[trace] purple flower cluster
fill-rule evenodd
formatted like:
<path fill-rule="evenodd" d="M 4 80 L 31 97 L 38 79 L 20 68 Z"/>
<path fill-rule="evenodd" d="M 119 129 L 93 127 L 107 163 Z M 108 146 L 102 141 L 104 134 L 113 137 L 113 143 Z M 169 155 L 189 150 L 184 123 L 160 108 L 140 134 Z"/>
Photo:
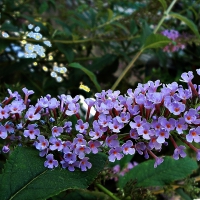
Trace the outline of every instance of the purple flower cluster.
<path fill-rule="evenodd" d="M 177 146 L 176 140 L 180 140 L 197 153 L 197 160 L 200 160 L 200 150 L 192 145 L 193 142 L 200 143 L 200 108 L 199 103 L 200 91 L 200 87 L 192 83 L 193 75 L 192 71 L 181 75 L 182 81 L 188 83 L 188 88 L 184 89 L 182 86 L 175 82 L 168 84 L 161 84 L 159 80 L 155 81 L 149 81 L 145 84 L 139 84 L 135 90 L 129 89 L 125 95 L 120 95 L 120 91 L 104 90 L 100 93 L 95 94 L 96 100 L 86 99 L 85 101 L 88 107 L 85 119 L 81 115 L 78 95 L 73 98 L 69 95 L 61 94 L 57 99 L 47 95 L 38 99 L 36 105 L 31 105 L 29 97 L 34 92 L 23 87 L 24 98 L 16 92 L 8 91 L 10 96 L 5 98 L 0 107 L 0 139 L 4 140 L 3 153 L 9 152 L 9 149 L 16 145 L 32 145 L 38 150 L 41 157 L 47 157 L 44 166 L 51 169 L 60 165 L 64 168 L 73 171 L 78 167 L 82 172 L 92 167 L 87 155 L 91 154 L 96 154 L 101 151 L 107 152 L 110 163 L 121 159 L 125 155 L 132 155 L 138 153 L 148 159 L 151 155 L 155 160 L 154 168 L 163 162 L 163 158 L 155 155 L 156 152 L 162 150 L 162 146 L 171 142 L 174 147 L 173 159 L 178 159 L 186 156 L 184 145 Z M 90 112 L 92 105 L 96 111 L 95 116 L 89 121 Z M 71 120 L 72 115 L 76 116 L 77 120 L 74 125 Z M 200 75 L 200 69 L 196 72 Z"/>
<path fill-rule="evenodd" d="M 185 45 L 180 41 L 181 37 L 181 35 L 178 31 L 174 30 L 165 30 L 161 32 L 161 34 L 167 37 L 173 41 L 173 42 L 164 47 L 163 50 L 165 52 L 175 52 L 179 50 L 180 49 L 184 49 L 185 47 Z"/>

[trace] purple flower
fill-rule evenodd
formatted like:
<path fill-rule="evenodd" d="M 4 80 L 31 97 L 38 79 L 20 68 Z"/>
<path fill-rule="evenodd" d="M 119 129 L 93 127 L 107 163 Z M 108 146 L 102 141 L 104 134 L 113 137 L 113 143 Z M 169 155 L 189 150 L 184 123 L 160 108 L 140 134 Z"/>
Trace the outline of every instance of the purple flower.
<path fill-rule="evenodd" d="M 184 113 L 184 117 L 185 121 L 189 124 L 192 124 L 196 119 L 197 111 L 194 109 L 188 109 L 190 110 Z"/>
<path fill-rule="evenodd" d="M 108 136 L 106 137 L 106 141 L 105 141 L 107 146 L 111 148 L 115 147 L 119 147 L 119 143 L 117 134 L 113 134 L 115 135 Z"/>
<path fill-rule="evenodd" d="M 64 127 L 63 128 L 65 132 L 70 133 L 72 129 L 72 123 L 73 122 L 69 121 L 64 123 Z"/>
<path fill-rule="evenodd" d="M 101 144 L 99 141 L 92 141 L 92 140 L 88 142 L 88 144 L 93 154 L 97 154 L 99 150 L 98 148 L 102 145 Z"/>
<path fill-rule="evenodd" d="M 67 162 L 64 160 L 63 159 L 60 163 L 62 164 L 62 168 L 65 168 L 63 169 L 68 168 L 69 171 L 75 171 L 75 167 L 78 167 L 80 162 L 77 161 L 73 162 Z"/>
<path fill-rule="evenodd" d="M 150 124 L 149 123 L 145 123 L 142 125 L 143 126 L 137 129 L 139 135 L 142 135 L 143 138 L 147 140 L 149 140 L 151 135 L 152 137 L 154 134 L 154 133 L 152 129 L 150 129 Z"/>
<path fill-rule="evenodd" d="M 164 161 L 164 159 L 160 157 L 156 157 L 155 159 L 154 168 L 155 168 L 159 165 Z"/>
<path fill-rule="evenodd" d="M 151 138 L 148 144 L 148 145 L 150 148 L 151 149 L 155 148 L 157 150 L 161 150 L 162 144 L 157 142 L 157 138 L 158 137 L 155 136 L 151 137 Z"/>
<path fill-rule="evenodd" d="M 180 81 L 188 83 L 191 82 L 194 77 L 193 72 L 191 71 L 187 72 L 189 73 L 184 72 L 181 76 L 182 80 L 180 80 Z"/>
<path fill-rule="evenodd" d="M 86 157 L 82 159 L 79 164 L 79 169 L 80 167 L 81 171 L 87 171 L 87 167 L 89 170 L 92 166 L 92 165 L 89 161 L 88 163 L 89 158 L 87 157 Z"/>
<path fill-rule="evenodd" d="M 11 122 L 7 121 L 4 125 L 4 126 L 8 133 L 14 133 L 14 124 Z"/>
<path fill-rule="evenodd" d="M 28 130 L 24 130 L 24 135 L 23 133 L 24 137 L 29 137 L 31 139 L 35 139 L 37 135 L 38 137 L 40 134 L 40 130 L 39 129 L 35 129 L 36 125 L 34 124 L 29 124 L 28 126 Z"/>
<path fill-rule="evenodd" d="M 45 157 L 48 159 L 44 162 L 44 166 L 50 169 L 54 169 L 53 168 L 58 166 L 58 162 L 59 161 L 55 160 L 54 161 L 53 154 L 49 154 Z"/>
<path fill-rule="evenodd" d="M 187 130 L 188 126 L 185 122 L 185 119 L 183 118 L 179 118 L 176 122 L 175 128 L 176 126 L 176 132 L 177 130 L 178 134 L 182 134 L 183 132 L 183 130 Z"/>
<path fill-rule="evenodd" d="M 15 101 L 11 101 L 13 102 L 9 105 L 10 113 L 14 114 L 19 113 L 17 114 L 21 114 L 22 111 L 26 109 L 26 107 L 22 100 L 17 101 L 19 100 L 17 100 L 13 100 Z"/>
<path fill-rule="evenodd" d="M 162 120 L 160 122 L 163 128 L 167 130 L 169 132 L 172 130 L 174 130 L 176 121 L 175 119 L 171 118 L 168 120 L 166 118 L 162 118 Z"/>
<path fill-rule="evenodd" d="M 25 118 L 26 118 L 31 121 L 38 120 L 42 117 L 41 116 L 39 113 L 35 114 L 36 109 L 34 108 L 36 107 L 30 107 L 26 113 Z"/>
<path fill-rule="evenodd" d="M 121 153 L 119 153 L 123 150 L 122 149 L 121 147 L 115 147 L 117 148 L 113 148 L 109 150 L 109 157 L 108 157 L 110 162 L 115 162 L 116 159 L 119 160 L 122 158 L 123 158 L 124 155 Z"/>
<path fill-rule="evenodd" d="M 197 74 L 200 76 L 200 69 L 196 69 Z"/>
<path fill-rule="evenodd" d="M 6 105 L 3 109 L 0 105 L 0 119 L 4 119 L 2 118 L 7 119 L 9 116 L 9 107 Z"/>
<path fill-rule="evenodd" d="M 128 123 L 130 119 L 130 113 L 123 112 L 119 115 L 121 116 L 116 116 L 117 121 L 120 123 Z"/>
<path fill-rule="evenodd" d="M 146 121 L 145 118 L 142 122 L 141 117 L 142 116 L 136 115 L 138 116 L 134 117 L 135 124 L 134 122 L 131 122 L 129 123 L 131 128 L 133 129 L 136 128 L 137 129 L 141 127 L 143 123 L 147 122 Z"/>
<path fill-rule="evenodd" d="M 9 145 L 5 145 L 4 147 L 3 145 L 2 152 L 4 153 L 8 153 L 10 150 Z"/>
<path fill-rule="evenodd" d="M 186 147 L 182 145 L 181 145 L 174 150 L 173 158 L 176 160 L 180 159 L 179 158 L 179 156 L 183 158 L 186 157 L 186 152 L 185 154 L 184 149 L 186 149 Z"/>
<path fill-rule="evenodd" d="M 80 132 L 79 133 L 85 134 L 87 129 L 88 129 L 89 125 L 89 123 L 87 122 L 83 123 L 82 119 L 80 119 L 76 122 L 78 123 L 75 125 L 76 130 Z"/>
<path fill-rule="evenodd" d="M 53 137 L 57 137 L 60 136 L 63 131 L 63 128 L 61 127 L 54 126 L 51 131 L 52 131 L 52 135 Z"/>
<path fill-rule="evenodd" d="M 47 149 L 47 148 L 49 145 L 49 143 L 47 139 L 44 139 L 46 138 L 42 135 L 39 135 L 37 138 L 38 141 L 39 139 L 39 142 L 36 141 L 34 144 L 36 148 L 37 149 L 41 151 Z"/>
<path fill-rule="evenodd" d="M 167 107 L 170 112 L 175 115 L 179 115 L 180 113 L 185 111 L 185 104 L 184 104 L 180 102 L 174 102 L 170 104 L 167 106 Z"/>
<path fill-rule="evenodd" d="M 139 142 L 135 144 L 135 148 L 137 152 L 141 155 L 143 155 L 143 151 L 146 149 L 146 145 L 142 142 Z"/>
<path fill-rule="evenodd" d="M 56 150 L 61 151 L 63 150 L 62 140 L 59 138 L 51 137 L 49 141 L 52 145 L 49 146 L 49 147 L 52 151 Z"/>
<path fill-rule="evenodd" d="M 34 92 L 33 90 L 28 90 L 26 87 L 22 89 L 22 90 L 26 96 L 28 96 L 35 93 Z"/>
<path fill-rule="evenodd" d="M 189 134 L 186 135 L 186 137 L 187 141 L 191 143 L 193 140 L 197 143 L 199 143 L 200 141 L 200 135 L 199 137 L 200 133 L 200 127 L 199 126 L 196 128 L 192 128 L 189 130 Z"/>
<path fill-rule="evenodd" d="M 64 160 L 69 163 L 75 163 L 75 162 L 77 159 L 77 155 L 75 153 L 69 152 L 65 154 L 64 155 Z"/>
<path fill-rule="evenodd" d="M 124 126 L 123 123 L 119 123 L 116 118 L 115 119 L 114 117 L 112 122 L 109 122 L 109 127 L 113 132 L 118 133 L 120 132 L 120 128 L 121 130 Z"/>
<path fill-rule="evenodd" d="M 76 146 L 76 147 L 74 151 L 76 155 L 78 155 L 79 158 L 82 159 L 85 157 L 85 154 L 89 154 L 91 151 L 91 149 L 85 145 L 80 145 Z"/>
<path fill-rule="evenodd" d="M 123 144 L 122 147 L 123 152 L 126 156 L 128 154 L 133 155 L 135 153 L 135 149 L 133 147 L 132 149 L 133 143 L 131 140 L 127 140 L 129 141 L 125 141 L 127 142 Z"/>
<path fill-rule="evenodd" d="M 76 138 L 73 139 L 73 143 L 77 145 L 86 145 L 86 140 L 85 140 L 83 135 L 82 134 L 78 134 L 77 133 Z"/>
<path fill-rule="evenodd" d="M 49 109 L 54 109 L 59 107 L 60 103 L 56 98 L 52 98 L 48 101 L 48 105 Z"/>
<path fill-rule="evenodd" d="M 65 114 L 69 116 L 71 116 L 75 114 L 78 114 L 79 113 L 80 105 L 78 103 L 74 104 L 75 103 L 70 103 L 68 106 L 68 110 L 66 110 Z"/>
<path fill-rule="evenodd" d="M 169 138 L 169 132 L 162 128 L 161 130 L 157 131 L 156 132 L 156 136 L 158 137 L 157 140 L 158 143 L 164 143 L 165 142 L 165 138 L 169 139 L 167 138 Z"/>
<path fill-rule="evenodd" d="M 109 122 L 113 121 L 112 120 L 112 117 L 110 115 L 100 114 L 98 118 L 98 121 L 99 125 L 103 126 L 104 127 L 108 127 Z"/>
<path fill-rule="evenodd" d="M 176 40 L 180 35 L 178 31 L 174 30 L 165 30 L 161 32 L 161 34 L 169 38 L 169 39 Z"/>

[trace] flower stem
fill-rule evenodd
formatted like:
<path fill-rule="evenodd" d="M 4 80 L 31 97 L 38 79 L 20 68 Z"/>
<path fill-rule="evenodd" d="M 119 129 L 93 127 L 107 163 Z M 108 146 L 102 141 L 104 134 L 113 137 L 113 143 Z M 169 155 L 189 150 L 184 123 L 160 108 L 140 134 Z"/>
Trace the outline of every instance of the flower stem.
<path fill-rule="evenodd" d="M 122 73 L 118 78 L 114 84 L 111 89 L 114 90 L 115 90 L 118 85 L 120 82 L 131 68 L 134 64 L 135 62 L 143 52 L 145 49 L 142 48 L 135 56 L 130 62 Z M 172 2 L 166 11 L 158 24 L 153 33 L 155 34 L 159 29 L 162 24 L 176 2 L 178 0 L 173 0 Z"/>
<path fill-rule="evenodd" d="M 100 184 L 96 184 L 96 185 L 100 190 L 104 192 L 108 195 L 113 199 L 116 200 L 121 200 L 113 194 L 113 193 L 108 190 L 103 186 Z"/>

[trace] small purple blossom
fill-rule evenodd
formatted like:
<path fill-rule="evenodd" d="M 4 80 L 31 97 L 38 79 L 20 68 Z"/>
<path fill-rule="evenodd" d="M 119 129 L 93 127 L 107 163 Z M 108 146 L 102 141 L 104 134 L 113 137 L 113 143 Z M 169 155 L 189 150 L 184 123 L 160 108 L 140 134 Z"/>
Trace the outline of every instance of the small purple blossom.
<path fill-rule="evenodd" d="M 56 160 L 54 160 L 53 154 L 49 154 L 45 157 L 48 159 L 44 162 L 44 166 L 50 169 L 54 169 L 53 168 L 58 166 L 58 161 Z"/>
<path fill-rule="evenodd" d="M 35 128 L 37 126 L 34 124 L 29 124 L 28 126 L 28 130 L 24 130 L 24 137 L 29 137 L 31 139 L 35 139 L 37 135 L 38 137 L 40 134 L 40 130 Z"/>
<path fill-rule="evenodd" d="M 89 170 L 92 166 L 92 165 L 89 161 L 88 163 L 89 158 L 87 157 L 86 157 L 82 159 L 79 164 L 79 169 L 80 167 L 81 171 L 87 171 L 88 168 Z"/>
<path fill-rule="evenodd" d="M 80 119 L 76 122 L 78 123 L 75 125 L 76 130 L 80 132 L 79 133 L 85 134 L 89 126 L 89 123 L 87 122 L 83 123 L 82 119 Z"/>
<path fill-rule="evenodd" d="M 46 138 L 42 135 L 39 135 L 37 138 L 38 141 L 39 139 L 39 143 L 37 140 L 34 144 L 36 148 L 37 149 L 41 151 L 47 149 L 49 145 L 49 143 L 47 139 L 44 139 Z"/>
<path fill-rule="evenodd" d="M 173 158 L 176 160 L 180 159 L 179 158 L 179 156 L 183 158 L 186 157 L 186 152 L 185 154 L 184 149 L 186 149 L 186 147 L 182 145 L 181 145 L 174 150 Z"/>
<path fill-rule="evenodd" d="M 122 149 L 121 147 L 115 147 L 117 148 L 113 148 L 109 150 L 109 157 L 108 158 L 110 162 L 115 162 L 116 158 L 117 160 L 121 160 L 121 157 L 122 159 L 124 155 L 121 153 Z"/>
<path fill-rule="evenodd" d="M 196 128 L 192 128 L 189 130 L 189 134 L 186 135 L 186 137 L 187 141 L 191 143 L 193 140 L 197 143 L 199 143 L 200 141 L 200 127 L 199 126 Z"/>
<path fill-rule="evenodd" d="M 57 137 L 60 136 L 63 131 L 63 128 L 61 127 L 54 126 L 51 131 L 52 131 L 52 135 L 53 137 Z"/>
<path fill-rule="evenodd" d="M 133 142 L 131 140 L 127 140 L 129 141 L 125 141 L 127 142 L 122 145 L 122 150 L 125 155 L 129 154 L 132 155 L 135 153 L 135 149 L 131 147 L 133 147 Z"/>

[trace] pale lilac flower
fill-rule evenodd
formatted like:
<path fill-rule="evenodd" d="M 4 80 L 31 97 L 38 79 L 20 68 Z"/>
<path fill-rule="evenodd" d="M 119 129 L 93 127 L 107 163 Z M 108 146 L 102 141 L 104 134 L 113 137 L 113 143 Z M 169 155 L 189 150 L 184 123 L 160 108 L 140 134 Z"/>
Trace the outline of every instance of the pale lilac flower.
<path fill-rule="evenodd" d="M 135 148 L 137 152 L 141 155 L 143 155 L 143 152 L 146 148 L 146 144 L 145 146 L 144 142 L 139 142 L 135 144 Z"/>
<path fill-rule="evenodd" d="M 188 112 L 187 110 L 184 114 L 184 118 L 185 120 L 188 124 L 192 124 L 196 119 L 197 111 L 196 110 L 191 108 L 191 110 L 190 108 Z"/>
<path fill-rule="evenodd" d="M 54 109 L 59 107 L 60 103 L 56 98 L 52 98 L 48 101 L 48 105 L 49 109 Z"/>
<path fill-rule="evenodd" d="M 63 131 L 63 128 L 61 127 L 54 126 L 51 131 L 52 131 L 52 135 L 53 137 L 57 137 L 60 136 Z"/>
<path fill-rule="evenodd" d="M 186 72 L 182 73 L 181 78 L 183 79 L 181 80 L 180 81 L 188 83 L 191 82 L 194 77 L 193 72 L 191 71 L 187 72 L 186 74 Z"/>
<path fill-rule="evenodd" d="M 42 117 L 41 116 L 39 113 L 35 114 L 36 108 L 35 110 L 35 106 L 34 108 L 33 106 L 29 108 L 25 115 L 25 119 L 26 118 L 31 121 L 38 120 Z"/>
<path fill-rule="evenodd" d="M 29 137 L 31 139 L 35 139 L 37 135 L 38 137 L 40 134 L 40 130 L 35 128 L 37 126 L 34 124 L 29 124 L 28 126 L 28 130 L 24 130 L 24 134 L 23 132 L 24 137 Z"/>
<path fill-rule="evenodd" d="M 10 112 L 9 107 L 7 104 L 3 109 L 0 105 L 0 119 L 4 119 L 2 118 L 7 119 L 9 116 L 9 110 Z"/>
<path fill-rule="evenodd" d="M 49 141 L 52 145 L 49 146 L 49 147 L 52 151 L 56 150 L 61 151 L 63 150 L 63 146 L 62 141 L 60 138 L 51 137 Z"/>
<path fill-rule="evenodd" d="M 40 151 L 44 150 L 48 148 L 49 144 L 48 140 L 46 139 L 45 138 L 43 135 L 39 135 L 37 138 L 38 141 L 39 139 L 39 143 L 37 140 L 34 144 L 37 150 L 38 149 Z"/>
<path fill-rule="evenodd" d="M 89 126 L 89 123 L 87 122 L 83 123 L 82 119 L 79 119 L 77 122 L 76 126 L 75 124 L 75 128 L 78 132 L 79 130 L 79 133 L 85 134 Z"/>
<path fill-rule="evenodd" d="M 200 69 L 196 69 L 197 74 L 200 76 Z"/>
<path fill-rule="evenodd" d="M 176 132 L 177 130 L 178 134 L 182 134 L 183 132 L 183 130 L 187 130 L 188 126 L 186 123 L 184 118 L 179 118 L 176 122 L 176 127 L 175 125 L 176 129 Z"/>
<path fill-rule="evenodd" d="M 76 156 L 77 154 L 79 158 L 82 159 L 85 157 L 85 154 L 89 154 L 91 151 L 91 149 L 85 145 L 80 145 L 76 146 L 76 147 L 74 151 L 75 154 L 76 152 Z"/>
<path fill-rule="evenodd" d="M 180 102 L 174 102 L 170 104 L 167 106 L 167 107 L 169 111 L 175 115 L 179 115 L 180 113 L 185 111 L 185 104 L 184 104 Z"/>
<path fill-rule="evenodd" d="M 101 145 L 102 144 L 98 141 L 94 141 L 90 140 L 88 143 L 89 147 L 91 150 L 93 154 L 97 154 L 100 150 L 99 148 Z"/>
<path fill-rule="evenodd" d="M 130 132 L 130 137 L 136 140 L 139 139 L 139 135 L 136 129 L 131 129 Z"/>
<path fill-rule="evenodd" d="M 71 116 L 75 114 L 78 114 L 79 113 L 80 105 L 78 103 L 74 104 L 75 103 L 70 103 L 68 106 L 68 110 L 66 110 L 65 114 Z"/>
<path fill-rule="evenodd" d="M 109 150 L 109 154 L 108 158 L 110 162 L 115 162 L 116 159 L 119 160 L 122 158 L 123 158 L 124 155 L 121 153 L 122 149 L 121 147 L 115 147 L 117 148 L 113 148 Z"/>
<path fill-rule="evenodd" d="M 160 157 L 156 157 L 154 165 L 154 169 L 155 168 L 159 165 L 164 161 L 164 159 Z"/>
<path fill-rule="evenodd" d="M 75 153 L 69 152 L 65 154 L 64 155 L 63 157 L 66 162 L 70 163 L 74 163 L 77 159 L 77 155 Z"/>
<path fill-rule="evenodd" d="M 189 130 L 189 134 L 186 135 L 186 137 L 187 141 L 191 143 L 192 141 L 193 143 L 193 139 L 196 143 L 199 143 L 200 141 L 200 127 L 199 126 L 196 128 L 192 128 Z"/>
<path fill-rule="evenodd" d="M 141 127 L 144 122 L 145 124 L 146 120 L 145 119 L 143 120 L 142 121 L 141 116 L 137 115 L 138 116 L 134 117 L 134 121 L 136 122 L 130 122 L 129 124 L 132 129 L 136 128 L 137 129 Z"/>
<path fill-rule="evenodd" d="M 130 119 L 130 114 L 125 112 L 123 112 L 119 115 L 121 116 L 116 116 L 117 121 L 120 123 L 128 123 Z"/>
<path fill-rule="evenodd" d="M 45 157 L 48 159 L 44 162 L 44 166 L 50 169 L 54 169 L 53 168 L 58 166 L 58 162 L 59 161 L 55 160 L 54 161 L 53 154 L 49 154 Z"/>
<path fill-rule="evenodd" d="M 15 128 L 14 130 L 14 124 L 12 122 L 8 121 L 4 124 L 4 126 L 8 133 L 14 133 Z"/>
<path fill-rule="evenodd" d="M 70 133 L 72 129 L 72 123 L 73 122 L 69 121 L 64 123 L 64 127 L 63 128 L 65 132 Z"/>
<path fill-rule="evenodd" d="M 81 171 L 87 171 L 88 168 L 89 170 L 92 166 L 92 165 L 89 161 L 88 163 L 89 158 L 87 157 L 86 157 L 82 159 L 79 164 L 79 169 L 80 167 Z"/>
<path fill-rule="evenodd" d="M 24 103 L 23 104 L 23 100 L 18 100 L 20 101 L 17 100 L 13 100 L 15 101 L 11 101 L 13 102 L 9 105 L 10 113 L 14 114 L 19 113 L 17 114 L 21 114 L 22 111 L 26 109 L 26 107 Z"/>
<path fill-rule="evenodd" d="M 168 120 L 166 118 L 162 118 L 162 120 L 160 122 L 163 128 L 167 130 L 169 132 L 173 130 L 174 130 L 176 121 L 175 119 L 171 118 Z"/>
<path fill-rule="evenodd" d="M 142 135 L 143 138 L 147 140 L 148 140 L 151 138 L 149 137 L 154 135 L 153 129 L 152 131 L 150 128 L 150 124 L 148 123 L 144 123 L 142 126 L 137 129 L 139 135 Z"/>
<path fill-rule="evenodd" d="M 121 130 L 124 126 L 123 123 L 119 123 L 116 118 L 115 119 L 114 117 L 112 122 L 109 122 L 109 127 L 113 132 L 118 133 L 120 132 L 120 128 Z"/>
<path fill-rule="evenodd" d="M 168 139 L 169 137 L 169 132 L 162 128 L 161 130 L 157 131 L 156 132 L 156 136 L 158 137 L 157 140 L 158 143 L 164 143 L 166 138 Z"/>
<path fill-rule="evenodd" d="M 173 158 L 176 160 L 180 159 L 179 158 L 179 156 L 183 158 L 186 157 L 186 152 L 185 154 L 184 149 L 186 149 L 186 147 L 182 145 L 181 145 L 174 150 Z"/>
<path fill-rule="evenodd" d="M 162 144 L 157 142 L 157 137 L 156 136 L 152 136 L 148 144 L 148 145 L 150 148 L 151 149 L 155 148 L 157 150 L 161 150 Z"/>
<path fill-rule="evenodd" d="M 125 155 L 129 155 L 127 154 L 133 155 L 135 153 L 135 149 L 133 147 L 132 149 L 133 143 L 131 140 L 127 140 L 129 141 L 125 141 L 127 142 L 122 145 L 122 150 Z"/>
<path fill-rule="evenodd" d="M 115 135 L 108 136 L 106 137 L 106 141 L 105 142 L 107 146 L 111 148 L 115 147 L 119 147 L 119 142 L 117 134 L 113 134 Z"/>
<path fill-rule="evenodd" d="M 76 138 L 73 139 L 73 143 L 77 145 L 86 145 L 86 140 L 85 140 L 83 135 L 82 134 L 78 134 L 77 133 Z"/>
<path fill-rule="evenodd" d="M 109 122 L 112 122 L 112 117 L 110 115 L 100 114 L 98 118 L 98 121 L 99 125 L 100 125 L 104 127 L 108 127 Z"/>
<path fill-rule="evenodd" d="M 28 90 L 26 87 L 21 90 L 24 92 L 25 96 L 27 96 L 27 97 L 32 94 L 34 94 L 34 91 L 32 90 Z"/>

